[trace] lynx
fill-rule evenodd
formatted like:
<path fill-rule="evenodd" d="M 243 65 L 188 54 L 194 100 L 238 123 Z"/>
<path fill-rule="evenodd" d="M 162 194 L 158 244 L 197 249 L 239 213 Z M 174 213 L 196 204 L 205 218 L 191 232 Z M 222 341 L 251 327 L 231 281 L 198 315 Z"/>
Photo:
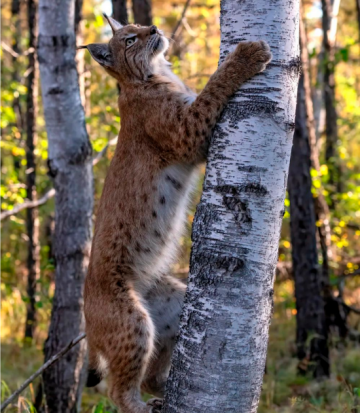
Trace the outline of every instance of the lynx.
<path fill-rule="evenodd" d="M 214 126 L 226 103 L 244 81 L 264 70 L 271 57 L 268 45 L 264 41 L 239 43 L 234 52 L 230 53 L 210 79 L 203 91 L 197 97 L 172 72 L 164 56 L 169 41 L 156 26 L 146 27 L 131 24 L 124 26 L 105 15 L 112 29 L 113 36 L 108 44 L 90 44 L 86 46 L 94 59 L 118 82 L 120 89 L 118 104 L 121 117 L 121 128 L 117 145 L 106 179 L 97 215 L 89 268 L 85 283 L 85 312 L 89 354 L 89 367 L 88 386 L 96 385 L 104 376 L 109 375 L 109 396 L 123 413 L 155 413 L 161 410 L 165 384 L 169 372 L 172 352 L 175 343 L 186 285 L 171 275 L 171 267 L 176 257 L 177 244 L 184 225 L 189 195 L 196 177 L 199 164 L 205 160 L 209 141 Z M 157 397 L 145 404 L 141 399 L 141 389 Z"/>

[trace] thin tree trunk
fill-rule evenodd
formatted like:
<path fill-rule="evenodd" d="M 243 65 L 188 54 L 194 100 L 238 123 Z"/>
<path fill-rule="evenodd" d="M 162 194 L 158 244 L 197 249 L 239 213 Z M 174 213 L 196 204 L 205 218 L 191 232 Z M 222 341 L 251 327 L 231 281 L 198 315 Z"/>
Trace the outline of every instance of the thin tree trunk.
<path fill-rule="evenodd" d="M 35 151 L 37 139 L 36 132 L 37 101 L 38 95 L 38 65 L 35 50 L 29 54 L 27 85 L 26 133 L 27 131 L 26 144 L 26 181 L 27 199 L 34 202 L 37 198 L 36 183 L 36 164 Z M 39 232 L 39 220 L 37 208 L 29 208 L 26 212 L 26 224 L 28 240 L 28 254 L 27 261 L 28 279 L 27 292 L 28 296 L 27 311 L 25 330 L 25 340 L 30 341 L 33 339 L 36 326 L 36 285 L 40 275 L 40 255 Z M 36 0 L 27 0 L 27 12 L 29 32 L 29 48 L 36 49 L 37 35 L 37 4 Z"/>
<path fill-rule="evenodd" d="M 273 284 L 278 252 L 278 244 L 284 208 L 284 201 L 294 125 L 297 86 L 300 64 L 298 30 L 299 4 L 297 0 L 270 2 L 263 0 L 223 0 L 221 4 L 221 60 L 239 41 L 265 39 L 269 42 L 274 56 L 266 71 L 241 87 L 235 98 L 231 100 L 217 126 L 210 146 L 203 194 L 195 216 L 192 235 L 193 243 L 188 290 L 186 295 L 177 345 L 173 355 L 172 367 L 167 385 L 163 413 L 191 412 L 196 413 L 228 412 L 255 413 L 259 402 L 266 357 L 269 327 L 273 305 Z"/>
<path fill-rule="evenodd" d="M 79 79 L 79 85 L 81 101 L 84 108 L 86 104 L 85 81 L 85 68 L 84 49 L 79 49 L 76 53 L 76 62 Z M 83 17 L 82 12 L 83 4 L 83 0 L 75 0 L 75 23 L 76 46 L 83 44 L 82 25 L 82 21 Z"/>
<path fill-rule="evenodd" d="M 21 4 L 21 0 L 12 0 L 11 5 L 11 11 L 12 23 L 14 27 L 12 42 L 12 50 L 16 53 L 20 53 L 19 42 L 21 34 L 20 8 Z M 19 73 L 17 69 L 16 59 L 17 59 L 16 55 L 12 56 L 14 67 L 13 76 L 14 80 L 20 81 Z"/>
<path fill-rule="evenodd" d="M 112 0 L 113 13 L 112 14 L 113 18 L 119 22 L 124 25 L 128 24 L 127 2 L 126 0 L 125 0 Z"/>
<path fill-rule="evenodd" d="M 293 270 L 297 313 L 296 317 L 297 323 L 296 339 L 298 359 L 307 363 L 299 363 L 299 370 L 305 372 L 309 361 L 312 363 L 314 377 L 319 378 L 329 375 L 330 371 L 325 310 L 325 305 L 322 295 L 321 270 L 318 265 L 315 216 L 313 197 L 311 190 L 312 182 L 310 171 L 311 161 L 311 152 L 308 133 L 306 99 L 304 84 L 304 76 L 302 75 L 299 81 L 294 139 L 294 144 L 292 149 L 288 183 L 290 202 L 290 218 Z"/>
<path fill-rule="evenodd" d="M 13 35 L 12 42 L 12 48 L 14 52 L 20 54 L 21 52 L 20 48 L 21 28 L 20 11 L 21 13 L 21 4 L 20 0 L 12 0 L 11 7 L 11 18 L 14 28 L 12 31 Z M 22 110 L 19 95 L 14 95 L 13 104 L 13 109 L 16 116 L 16 127 L 21 135 L 24 128 L 24 123 Z M 16 55 L 12 57 L 12 79 L 16 82 L 20 82 L 19 66 L 18 62 L 18 58 Z M 19 174 L 21 167 L 20 163 L 21 157 L 13 155 L 14 168 L 19 178 Z"/>
<path fill-rule="evenodd" d="M 303 119 L 305 122 L 306 130 L 310 147 L 310 155 L 311 167 L 320 173 L 320 164 L 318 151 L 317 147 L 313 104 L 311 95 L 310 66 L 307 45 L 307 37 L 304 23 L 302 19 L 300 21 L 300 45 L 302 66 L 303 70 L 302 88 L 303 102 L 300 103 L 304 106 L 304 115 Z M 333 257 L 331 246 L 330 210 L 320 187 L 314 199 L 316 219 L 319 223 L 318 230 L 319 237 L 322 253 L 323 262 L 322 269 L 324 279 L 329 279 L 329 262 Z"/>
<path fill-rule="evenodd" d="M 145 26 L 151 26 L 152 24 L 152 7 L 151 0 L 132 0 L 132 4 L 134 19 L 135 23 L 138 24 Z"/>
<path fill-rule="evenodd" d="M 89 259 L 91 236 L 91 223 L 93 200 L 93 193 L 91 147 L 86 130 L 84 112 L 81 103 L 75 59 L 75 2 L 71 0 L 40 0 L 39 11 L 39 35 L 38 48 L 43 102 L 49 143 L 49 172 L 53 179 L 56 191 L 55 204 L 55 229 L 54 252 L 56 260 L 55 282 L 56 286 L 48 338 L 45 344 L 45 359 L 47 360 L 75 337 L 84 331 L 83 302 L 83 283 Z M 56 364 L 44 372 L 43 379 L 48 411 L 52 413 L 76 412 L 78 395 L 81 389 L 81 373 L 86 354 L 86 344 L 84 340 L 80 345 L 73 349 Z"/>
<path fill-rule="evenodd" d="M 340 4 L 340 0 L 322 0 L 323 12 L 323 25 L 324 33 L 323 44 L 325 52 L 324 79 L 324 94 L 326 117 L 326 160 L 329 167 L 330 181 L 339 193 L 342 189 L 341 180 L 341 167 L 336 149 L 338 136 L 337 133 L 337 120 L 335 106 L 334 74 L 335 54 L 335 46 L 337 27 L 338 15 Z M 330 263 L 333 258 L 331 246 L 330 212 L 320 188 L 317 198 L 315 196 L 315 208 L 317 219 L 320 223 L 318 230 L 323 261 L 322 268 L 322 295 L 325 301 L 325 311 L 328 329 L 335 328 L 337 335 L 344 337 L 348 334 L 347 319 L 347 314 L 342 305 L 334 298 L 330 282 Z M 313 161 L 318 157 L 317 151 L 313 144 L 313 135 L 311 123 L 308 122 L 308 128 L 311 145 L 313 167 L 317 169 L 320 164 Z M 304 52 L 302 58 L 305 63 L 305 67 L 309 67 L 307 51 L 305 53 L 307 41 L 304 34 L 304 41 L 302 47 Z M 304 69 L 304 76 L 305 94 L 308 94 L 310 79 L 307 79 L 309 71 Z M 311 100 L 306 99 L 307 113 L 311 113 Z M 328 32 L 324 29 L 328 27 Z"/>
<path fill-rule="evenodd" d="M 326 141 L 325 158 L 329 168 L 329 182 L 332 184 L 334 192 L 341 192 L 341 175 L 337 147 L 338 134 L 337 125 L 337 114 L 335 106 L 335 82 L 334 78 L 335 62 L 335 40 L 333 37 L 334 28 L 331 27 L 333 5 L 331 4 L 331 0 L 322 0 L 322 8 L 323 14 L 322 18 L 323 38 L 324 60 L 324 76 L 323 83 L 325 108 L 326 118 L 325 123 Z"/>
<path fill-rule="evenodd" d="M 314 110 L 315 126 L 317 142 L 320 138 L 320 135 L 324 132 L 325 118 L 325 111 L 323 107 L 323 100 L 324 96 L 323 89 L 324 80 L 323 82 L 324 72 L 324 42 L 322 48 L 318 56 L 318 66 L 316 78 L 316 82 L 318 86 L 315 90 L 313 95 L 314 101 Z M 333 12 L 330 21 L 330 38 L 335 43 L 338 25 L 338 13 L 340 5 L 340 0 L 331 0 L 331 5 Z"/>

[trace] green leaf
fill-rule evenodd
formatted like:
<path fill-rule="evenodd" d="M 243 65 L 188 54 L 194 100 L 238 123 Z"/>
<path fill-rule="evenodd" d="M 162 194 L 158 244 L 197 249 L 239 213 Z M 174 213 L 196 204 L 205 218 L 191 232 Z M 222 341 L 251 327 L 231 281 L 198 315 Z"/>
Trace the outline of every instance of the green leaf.
<path fill-rule="evenodd" d="M 94 413 L 104 413 L 104 404 L 101 400 L 101 402 L 99 402 L 95 408 L 96 409 L 92 412 Z"/>

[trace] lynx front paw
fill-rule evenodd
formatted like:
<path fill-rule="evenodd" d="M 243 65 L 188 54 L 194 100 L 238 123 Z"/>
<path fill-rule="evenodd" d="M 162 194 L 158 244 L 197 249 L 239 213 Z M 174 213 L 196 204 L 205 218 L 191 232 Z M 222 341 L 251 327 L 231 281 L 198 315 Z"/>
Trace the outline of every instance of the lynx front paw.
<path fill-rule="evenodd" d="M 163 404 L 163 400 L 161 399 L 155 398 L 147 400 L 147 405 L 150 406 L 151 406 L 150 413 L 161 413 L 162 406 Z"/>
<path fill-rule="evenodd" d="M 267 64 L 271 61 L 272 55 L 269 46 L 266 42 L 262 41 L 256 42 L 242 42 L 238 44 L 234 53 L 239 60 L 251 71 L 255 73 L 261 72 L 265 70 Z"/>

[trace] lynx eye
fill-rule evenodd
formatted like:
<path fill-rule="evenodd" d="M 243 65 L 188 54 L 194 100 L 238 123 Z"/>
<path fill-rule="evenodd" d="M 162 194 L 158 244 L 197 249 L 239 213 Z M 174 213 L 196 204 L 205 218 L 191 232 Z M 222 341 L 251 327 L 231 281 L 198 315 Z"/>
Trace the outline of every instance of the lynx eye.
<path fill-rule="evenodd" d="M 130 46 L 135 43 L 137 39 L 135 38 L 137 37 L 130 37 L 132 38 L 128 38 L 126 41 L 126 46 Z"/>

